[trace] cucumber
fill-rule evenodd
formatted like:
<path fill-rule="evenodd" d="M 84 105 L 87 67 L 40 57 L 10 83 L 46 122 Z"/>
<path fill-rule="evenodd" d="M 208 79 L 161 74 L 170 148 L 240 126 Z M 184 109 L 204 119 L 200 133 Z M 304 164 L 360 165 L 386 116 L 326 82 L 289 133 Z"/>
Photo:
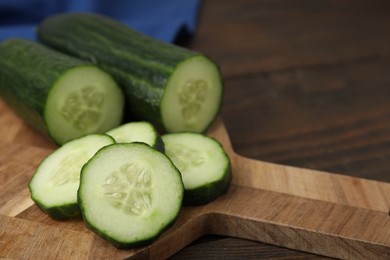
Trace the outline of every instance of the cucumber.
<path fill-rule="evenodd" d="M 134 142 L 135 143 L 118 143 L 107 146 L 98 151 L 86 164 L 82 169 L 78 197 L 80 208 L 87 227 L 100 236 L 119 248 L 124 248 L 148 245 L 173 223 L 181 209 L 184 190 L 180 173 L 166 155 L 152 148 L 146 144 Z"/>
<path fill-rule="evenodd" d="M 40 42 L 69 54 L 95 63 L 101 68 L 111 74 L 123 88 L 125 95 L 128 114 L 134 115 L 136 119 L 148 121 L 160 129 L 170 132 L 204 132 L 217 116 L 221 105 L 223 90 L 223 84 L 218 66 L 211 60 L 203 54 L 156 40 L 131 29 L 124 25 L 106 17 L 94 14 L 69 13 L 52 16 L 40 23 L 37 29 L 37 36 Z"/>
<path fill-rule="evenodd" d="M 123 116 L 124 102 L 123 93 L 111 76 L 92 64 L 50 49 L 40 44 L 30 41 L 19 39 L 8 39 L 0 44 L 0 94 L 3 100 L 26 122 L 52 139 L 56 144 L 61 145 L 72 139 L 91 133 L 102 133 L 120 124 Z"/>
<path fill-rule="evenodd" d="M 30 193 L 33 201 L 45 212 L 54 219 L 66 219 L 81 215 L 78 204 L 77 197 L 77 193 L 79 186 L 80 173 L 83 166 L 99 149 L 107 145 L 113 144 L 114 140 L 109 135 L 95 134 L 90 134 L 70 141 L 59 148 L 45 158 L 38 167 L 29 183 Z"/>
<path fill-rule="evenodd" d="M 185 189 L 184 200 L 184 204 L 189 205 L 199 205 L 209 203 L 225 193 L 229 186 L 231 179 L 231 172 L 230 161 L 228 156 L 219 142 L 214 139 L 201 134 L 193 133 L 174 133 L 162 135 L 162 138 L 165 145 L 165 150 L 167 154 L 181 172 Z"/>
<path fill-rule="evenodd" d="M 107 134 L 114 138 L 117 143 L 141 142 L 143 142 L 160 151 L 164 153 L 164 145 L 162 139 L 160 135 L 152 124 L 148 122 L 144 121 L 138 122 L 132 122 L 124 124 L 111 130 L 106 133 Z"/>

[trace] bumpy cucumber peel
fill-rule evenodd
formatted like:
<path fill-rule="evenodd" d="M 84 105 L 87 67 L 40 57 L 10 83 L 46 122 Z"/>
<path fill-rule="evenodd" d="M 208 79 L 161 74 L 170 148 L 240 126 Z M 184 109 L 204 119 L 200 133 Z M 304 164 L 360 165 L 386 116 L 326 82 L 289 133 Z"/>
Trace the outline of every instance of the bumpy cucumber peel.
<path fill-rule="evenodd" d="M 120 124 L 123 116 L 124 101 L 123 93 L 111 76 L 93 64 L 50 49 L 45 46 L 31 41 L 20 39 L 8 39 L 0 44 L 0 94 L 2 99 L 26 122 L 39 131 L 52 139 L 56 144 L 61 145 L 72 139 L 91 133 L 102 133 Z"/>
<path fill-rule="evenodd" d="M 158 128 L 170 132 L 181 132 L 185 131 L 198 132 L 204 132 L 211 124 L 216 117 L 221 106 L 223 91 L 223 84 L 219 66 L 208 57 L 201 53 L 162 42 L 135 31 L 122 24 L 107 17 L 94 14 L 75 13 L 50 16 L 38 25 L 37 32 L 39 41 L 53 48 L 93 63 L 110 74 L 120 85 L 125 93 L 127 112 L 138 120 L 145 120 L 150 122 Z"/>

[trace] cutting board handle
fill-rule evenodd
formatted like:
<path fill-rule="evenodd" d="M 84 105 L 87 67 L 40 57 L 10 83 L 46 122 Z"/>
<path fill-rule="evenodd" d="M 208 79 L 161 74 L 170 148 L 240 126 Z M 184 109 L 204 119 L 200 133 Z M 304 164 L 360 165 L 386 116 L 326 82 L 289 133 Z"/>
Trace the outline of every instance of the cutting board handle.
<path fill-rule="evenodd" d="M 390 210 L 390 183 L 353 177 L 344 175 L 277 164 L 250 159 L 233 153 L 231 157 L 233 168 L 233 183 L 242 186 L 278 192 L 316 200 L 382 212 L 388 214 Z"/>
<path fill-rule="evenodd" d="M 346 259 L 390 259 L 390 218 L 386 213 L 329 202 L 310 199 L 288 194 L 241 186 L 234 184 L 226 195 L 208 205 L 200 207 L 185 207 L 174 228 L 170 230 L 148 248 L 151 259 L 163 256 L 170 256 L 196 239 L 206 234 L 215 234 L 252 240 L 337 258 Z"/>
<path fill-rule="evenodd" d="M 226 128 L 221 118 L 218 118 L 209 130 L 208 135 L 217 139 L 221 143 L 231 159 L 233 176 L 233 183 L 242 186 L 274 191 L 317 200 L 326 201 L 351 206 L 389 213 L 390 209 L 390 183 L 375 181 L 326 172 L 319 171 L 288 166 L 251 159 L 240 155 L 235 152 Z"/>

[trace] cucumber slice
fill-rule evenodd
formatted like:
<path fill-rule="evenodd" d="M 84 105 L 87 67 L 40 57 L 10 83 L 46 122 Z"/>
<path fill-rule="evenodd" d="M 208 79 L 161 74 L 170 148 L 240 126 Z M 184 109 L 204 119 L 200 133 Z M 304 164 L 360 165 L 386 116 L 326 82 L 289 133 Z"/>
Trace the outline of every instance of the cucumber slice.
<path fill-rule="evenodd" d="M 144 121 L 138 122 L 130 122 L 115 128 L 111 130 L 106 133 L 114 138 L 117 143 L 143 142 L 160 151 L 164 153 L 164 145 L 162 139 L 160 135 L 152 124 L 148 122 Z"/>
<path fill-rule="evenodd" d="M 230 160 L 223 148 L 218 141 L 214 139 L 201 134 L 193 133 L 175 133 L 171 134 L 166 134 L 162 136 L 165 147 L 166 153 L 171 159 L 180 171 L 182 175 L 183 182 L 185 187 L 184 204 L 191 205 L 199 205 L 207 203 L 217 198 L 226 192 L 230 184 L 231 176 Z"/>
<path fill-rule="evenodd" d="M 29 183 L 29 187 L 32 200 L 45 212 L 54 219 L 65 219 L 81 215 L 77 202 L 77 192 L 79 185 L 79 181 L 81 169 L 86 162 L 102 147 L 114 143 L 114 141 L 110 136 L 101 134 L 91 134 L 71 141 L 62 146 L 49 155 L 41 162 Z"/>
<path fill-rule="evenodd" d="M 180 173 L 166 155 L 152 148 L 145 143 L 118 143 L 107 146 L 98 151 L 87 163 L 82 169 L 78 196 L 80 208 L 86 225 L 93 231 L 119 248 L 135 247 L 149 244 L 173 223 L 181 209 L 184 189 Z"/>

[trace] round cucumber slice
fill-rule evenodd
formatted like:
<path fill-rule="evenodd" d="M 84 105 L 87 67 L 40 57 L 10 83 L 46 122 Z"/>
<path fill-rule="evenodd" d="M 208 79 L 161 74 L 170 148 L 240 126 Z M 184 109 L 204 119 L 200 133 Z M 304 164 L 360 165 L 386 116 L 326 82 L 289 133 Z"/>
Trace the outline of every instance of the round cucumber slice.
<path fill-rule="evenodd" d="M 123 117 L 124 98 L 121 90 L 111 76 L 94 66 L 83 66 L 70 69 L 60 77 L 49 92 L 45 106 L 44 116 L 49 135 L 56 143 L 63 144 L 72 139 L 91 133 L 103 133 L 110 129 L 119 125 Z"/>
<path fill-rule="evenodd" d="M 83 166 L 98 150 L 104 146 L 115 143 L 109 135 L 93 134 L 70 141 L 56 150 L 45 158 L 40 164 L 29 183 L 29 187 L 32 199 L 41 209 L 55 219 L 65 219 L 80 215 L 80 212 L 77 201 L 77 192 L 79 185 L 80 173 Z"/>
<path fill-rule="evenodd" d="M 124 124 L 111 130 L 106 133 L 113 137 L 117 143 L 143 142 L 160 151 L 164 153 L 164 145 L 162 139 L 160 135 L 152 124 L 148 122 L 144 121 L 138 122 L 132 122 Z"/>
<path fill-rule="evenodd" d="M 174 222 L 181 208 L 184 190 L 180 173 L 166 155 L 143 143 L 118 143 L 104 147 L 95 154 L 82 169 L 80 184 L 78 193 L 79 203 L 85 223 L 92 231 L 109 241 L 118 248 L 125 248 L 149 244 Z"/>
<path fill-rule="evenodd" d="M 193 133 L 174 133 L 172 134 L 166 134 L 162 136 L 165 147 L 166 153 L 181 172 L 185 188 L 184 203 L 190 205 L 198 205 L 207 203 L 215 199 L 225 193 L 228 189 L 231 178 L 231 173 L 230 160 L 220 143 L 216 140 L 201 134 Z"/>

